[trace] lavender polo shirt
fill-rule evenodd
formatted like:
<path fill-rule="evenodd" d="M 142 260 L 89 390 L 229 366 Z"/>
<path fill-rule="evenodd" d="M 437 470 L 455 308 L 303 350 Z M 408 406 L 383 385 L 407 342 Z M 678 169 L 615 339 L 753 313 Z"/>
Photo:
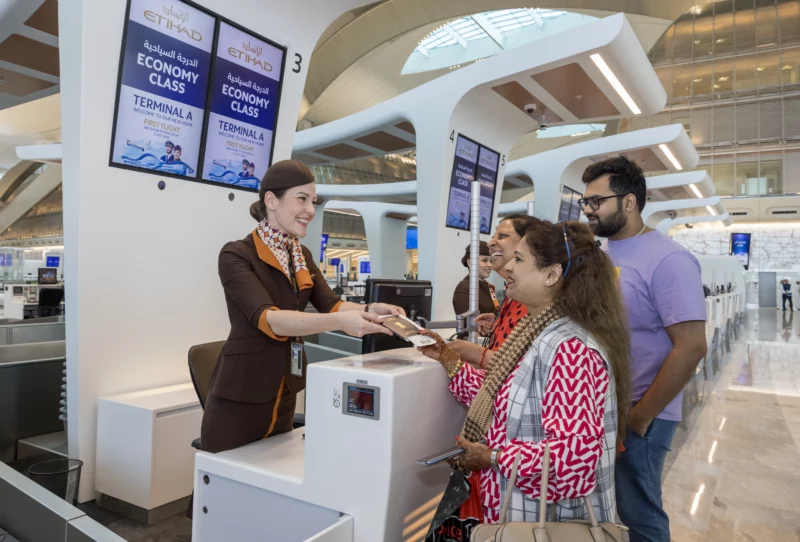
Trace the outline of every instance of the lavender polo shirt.
<path fill-rule="evenodd" d="M 665 328 L 682 322 L 706 320 L 705 300 L 699 263 L 695 257 L 675 241 L 656 231 L 651 232 L 619 241 L 607 241 L 603 246 L 617 268 L 624 302 L 629 322 L 631 337 L 632 395 L 634 403 L 640 399 L 653 382 L 663 363 L 672 349 L 672 343 Z M 657 417 L 664 420 L 680 421 L 682 416 L 682 392 Z"/>

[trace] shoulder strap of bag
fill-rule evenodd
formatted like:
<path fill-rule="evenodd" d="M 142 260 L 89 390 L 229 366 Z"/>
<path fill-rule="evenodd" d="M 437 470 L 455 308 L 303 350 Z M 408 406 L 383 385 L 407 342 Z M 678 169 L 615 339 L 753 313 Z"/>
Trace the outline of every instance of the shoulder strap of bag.
<path fill-rule="evenodd" d="M 547 492 L 549 480 L 550 458 L 550 449 L 549 442 L 545 441 L 544 456 L 542 460 L 542 471 L 540 483 L 540 494 L 539 521 L 536 528 L 545 529 L 547 511 Z M 500 512 L 499 516 L 501 521 L 507 521 L 507 514 L 511 498 L 518 476 L 519 465 L 521 460 L 521 451 L 517 451 L 511 474 Z M 599 525 L 592 505 L 588 497 L 583 497 L 584 505 L 586 509 L 591 527 L 599 527 Z"/>
<path fill-rule="evenodd" d="M 521 451 L 518 451 L 516 455 L 512 470 L 511 478 L 509 480 L 500 512 L 499 519 L 503 522 L 507 521 L 506 516 L 510 503 L 512 493 L 515 486 L 518 475 L 519 464 L 521 460 Z"/>

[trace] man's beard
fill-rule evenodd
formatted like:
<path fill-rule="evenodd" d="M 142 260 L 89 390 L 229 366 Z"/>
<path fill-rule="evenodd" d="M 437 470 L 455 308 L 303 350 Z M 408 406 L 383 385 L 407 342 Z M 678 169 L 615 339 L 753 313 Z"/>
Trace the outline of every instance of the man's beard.
<path fill-rule="evenodd" d="M 614 214 L 611 215 L 604 219 L 597 217 L 597 222 L 590 225 L 595 235 L 600 237 L 607 238 L 614 236 L 622 230 L 627 225 L 627 219 L 622 208 L 621 202 L 618 202 L 618 207 Z"/>

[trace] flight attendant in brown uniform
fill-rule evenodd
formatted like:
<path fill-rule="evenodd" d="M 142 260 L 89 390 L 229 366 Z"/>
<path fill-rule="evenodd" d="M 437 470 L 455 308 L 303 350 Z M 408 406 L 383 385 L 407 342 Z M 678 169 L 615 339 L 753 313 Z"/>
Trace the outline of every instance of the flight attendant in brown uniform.
<path fill-rule="evenodd" d="M 275 163 L 264 176 L 259 191 L 259 200 L 251 207 L 251 214 L 259 223 L 256 229 L 244 239 L 226 244 L 219 255 L 219 272 L 228 308 L 231 330 L 212 375 L 202 423 L 201 444 L 203 450 L 213 452 L 228 450 L 292 429 L 297 393 L 305 387 L 307 362 L 303 350 L 303 336 L 336 330 L 358 337 L 372 333 L 392 333 L 378 323 L 378 315 L 405 314 L 401 308 L 384 304 L 361 305 L 342 301 L 331 290 L 313 260 L 311 252 L 299 242 L 314 216 L 315 182 L 312 172 L 302 162 L 287 160 Z M 305 313 L 304 309 L 310 301 L 320 314 Z"/>

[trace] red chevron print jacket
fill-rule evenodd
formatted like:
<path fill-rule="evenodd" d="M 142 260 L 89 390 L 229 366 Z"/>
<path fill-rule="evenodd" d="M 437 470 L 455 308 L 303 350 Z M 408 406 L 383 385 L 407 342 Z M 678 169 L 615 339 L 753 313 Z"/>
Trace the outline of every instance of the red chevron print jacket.
<path fill-rule="evenodd" d="M 546 439 L 551 447 L 551 461 L 547 501 L 558 503 L 557 512 L 559 519 L 581 518 L 584 514 L 582 497 L 592 494 L 598 486 L 598 472 L 603 480 L 602 491 L 592 497 L 598 517 L 606 521 L 616 521 L 616 510 L 613 494 L 614 439 L 610 441 L 612 449 L 606 450 L 608 443 L 606 432 L 610 425 L 615 440 L 616 404 L 610 371 L 596 344 L 585 334 L 563 333 L 576 326 L 566 319 L 560 319 L 545 330 L 507 379 L 495 398 L 492 423 L 486 436 L 488 447 L 502 449 L 499 472 L 489 468 L 482 472 L 481 493 L 486 521 L 492 523 L 500 522 L 499 509 L 516 454 L 521 451 L 522 457 L 516 491 L 520 494 L 518 499 L 512 498 L 513 521 L 536 521 L 538 517 L 528 518 L 531 508 L 538 510 L 539 489 L 543 444 Z M 486 373 L 466 364 L 450 383 L 450 390 L 458 400 L 468 406 L 472 403 L 483 382 Z M 542 361 L 541 354 L 553 357 Z M 611 476 L 606 472 L 610 460 Z M 613 414 L 605 415 L 610 407 Z M 609 390 L 613 398 L 609 404 Z M 552 333 L 561 328 L 562 333 Z"/>

